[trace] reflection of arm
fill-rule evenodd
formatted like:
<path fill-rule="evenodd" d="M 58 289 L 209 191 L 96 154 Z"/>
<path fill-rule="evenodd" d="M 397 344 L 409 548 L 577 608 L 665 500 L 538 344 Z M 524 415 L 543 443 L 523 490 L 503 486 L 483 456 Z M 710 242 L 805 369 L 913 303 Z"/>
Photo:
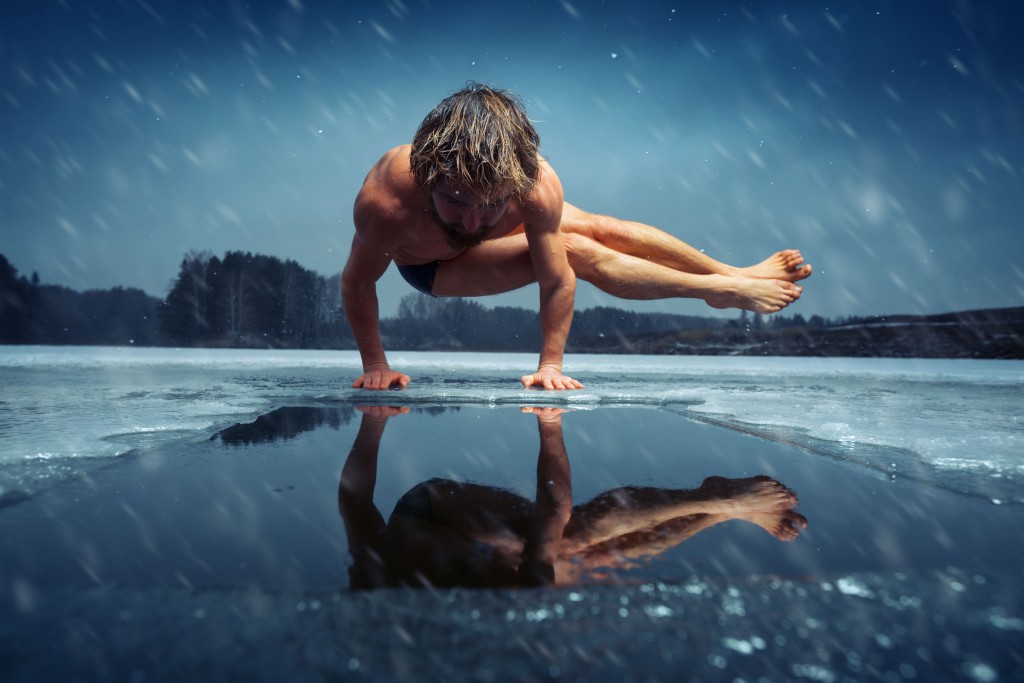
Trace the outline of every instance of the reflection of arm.
<path fill-rule="evenodd" d="M 555 577 L 553 567 L 558 547 L 572 512 L 571 481 L 570 467 L 563 440 L 560 416 L 538 414 L 538 424 L 540 435 L 540 449 L 537 468 L 537 490 L 534 511 L 527 534 L 520 572 L 522 579 L 528 583 L 552 583 Z"/>
<path fill-rule="evenodd" d="M 367 579 L 374 585 L 386 584 L 386 527 L 383 517 L 372 501 L 377 475 L 377 464 L 380 441 L 388 418 L 364 414 L 355 441 L 343 467 L 338 493 L 339 511 L 344 521 L 350 551 L 356 564 L 367 573 Z"/>

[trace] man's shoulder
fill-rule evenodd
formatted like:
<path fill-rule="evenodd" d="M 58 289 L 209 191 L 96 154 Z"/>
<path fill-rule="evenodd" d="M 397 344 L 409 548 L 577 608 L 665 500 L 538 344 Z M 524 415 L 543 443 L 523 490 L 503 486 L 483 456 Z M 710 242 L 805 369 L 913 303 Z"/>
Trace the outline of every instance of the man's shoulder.
<path fill-rule="evenodd" d="M 354 217 L 357 230 L 369 230 L 375 232 L 388 229 L 389 225 L 401 223 L 405 219 L 410 207 L 415 203 L 418 192 L 409 170 L 409 145 L 403 145 L 392 149 L 385 153 L 369 172 L 356 198 L 354 209 Z"/>
<path fill-rule="evenodd" d="M 522 208 L 524 212 L 527 224 L 531 223 L 545 225 L 553 223 L 557 227 L 561 214 L 564 201 L 562 185 L 552 167 L 542 159 L 537 180 L 529 195 L 522 202 Z"/>
<path fill-rule="evenodd" d="M 409 145 L 403 145 L 392 149 L 385 153 L 374 165 L 367 174 L 357 198 L 357 205 L 361 202 L 368 203 L 372 205 L 381 201 L 399 199 L 415 191 L 415 186 L 410 172 L 409 159 Z"/>
<path fill-rule="evenodd" d="M 384 153 L 367 174 L 363 184 L 363 190 L 370 190 L 395 186 L 400 186 L 411 180 L 410 165 L 410 145 L 402 145 L 393 148 Z"/>
<path fill-rule="evenodd" d="M 396 164 L 403 165 L 407 171 L 410 165 L 411 144 L 404 144 L 392 148 L 383 154 L 377 165 L 386 164 Z"/>

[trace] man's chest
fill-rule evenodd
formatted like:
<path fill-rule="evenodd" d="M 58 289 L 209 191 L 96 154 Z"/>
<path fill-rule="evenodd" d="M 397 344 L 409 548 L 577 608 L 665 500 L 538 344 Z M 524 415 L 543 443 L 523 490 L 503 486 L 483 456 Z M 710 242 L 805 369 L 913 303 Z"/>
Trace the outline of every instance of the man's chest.
<path fill-rule="evenodd" d="M 481 243 L 498 240 L 523 231 L 523 226 L 516 220 L 503 221 L 480 235 L 467 234 L 452 226 L 445 228 L 429 217 L 425 220 L 418 220 L 412 225 L 403 230 L 403 238 L 392 254 L 393 259 L 400 264 L 415 264 L 450 259 Z"/>

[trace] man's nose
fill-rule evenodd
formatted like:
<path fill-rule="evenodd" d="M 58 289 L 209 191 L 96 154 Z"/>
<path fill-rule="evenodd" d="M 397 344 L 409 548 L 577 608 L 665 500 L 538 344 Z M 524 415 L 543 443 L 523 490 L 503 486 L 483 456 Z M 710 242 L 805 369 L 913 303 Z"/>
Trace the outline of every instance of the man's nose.
<path fill-rule="evenodd" d="M 474 232 L 481 226 L 481 215 L 478 208 L 471 208 L 464 213 L 463 225 L 467 232 Z"/>

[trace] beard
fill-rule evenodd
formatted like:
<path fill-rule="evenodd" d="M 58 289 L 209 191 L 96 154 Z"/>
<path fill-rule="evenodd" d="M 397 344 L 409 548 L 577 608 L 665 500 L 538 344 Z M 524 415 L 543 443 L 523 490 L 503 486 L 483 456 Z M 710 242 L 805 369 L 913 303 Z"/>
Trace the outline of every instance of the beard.
<path fill-rule="evenodd" d="M 475 246 L 486 240 L 494 229 L 495 225 L 482 225 L 473 233 L 467 233 L 462 225 L 457 223 L 447 223 L 443 221 L 437 212 L 431 201 L 429 207 L 429 212 L 435 223 L 439 228 L 444 236 L 447 244 L 453 251 L 462 251 Z"/>

